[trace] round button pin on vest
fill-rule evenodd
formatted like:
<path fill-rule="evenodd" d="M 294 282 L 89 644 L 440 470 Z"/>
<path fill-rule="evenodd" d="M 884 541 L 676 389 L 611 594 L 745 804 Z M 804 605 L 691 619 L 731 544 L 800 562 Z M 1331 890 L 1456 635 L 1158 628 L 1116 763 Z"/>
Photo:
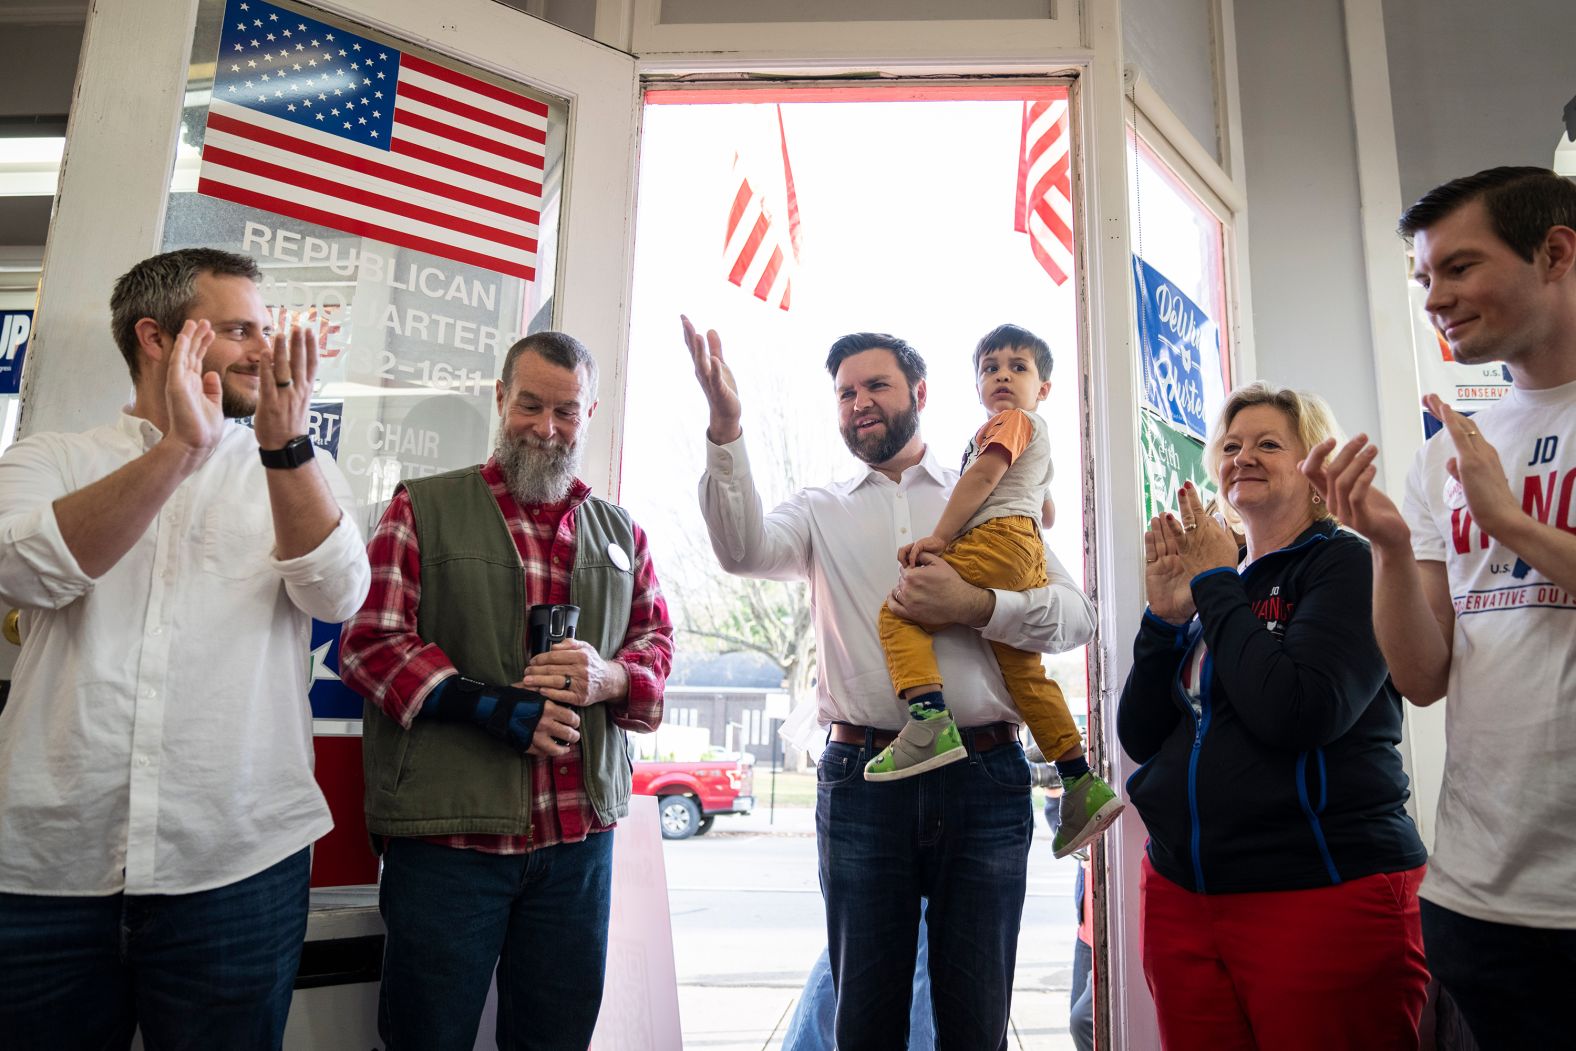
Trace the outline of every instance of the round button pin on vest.
<path fill-rule="evenodd" d="M 616 543 L 610 542 L 607 547 L 607 556 L 614 565 L 621 570 L 628 571 L 631 567 L 631 561 L 629 555 Z"/>

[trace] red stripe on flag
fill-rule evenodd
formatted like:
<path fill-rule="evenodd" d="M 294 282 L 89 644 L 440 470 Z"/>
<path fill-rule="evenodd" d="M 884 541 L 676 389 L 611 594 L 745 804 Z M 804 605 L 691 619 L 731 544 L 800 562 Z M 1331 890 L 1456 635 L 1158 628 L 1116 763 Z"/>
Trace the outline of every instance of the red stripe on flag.
<path fill-rule="evenodd" d="M 1027 233 L 1026 186 L 1030 169 L 1030 164 L 1027 138 L 1031 125 L 1030 106 L 1026 103 L 1024 107 L 1020 140 L 1020 155 L 1016 183 L 1016 194 L 1014 216 L 1014 230 L 1019 233 Z"/>
<path fill-rule="evenodd" d="M 307 207 L 295 202 L 235 187 L 206 178 L 199 178 L 198 193 L 313 223 L 337 230 L 428 253 L 530 281 L 535 279 L 534 267 L 424 238 L 402 231 L 338 214 Z"/>
<path fill-rule="evenodd" d="M 730 282 L 742 288 L 742 281 L 767 233 L 770 224 L 764 211 L 758 217 L 729 275 Z"/>
<path fill-rule="evenodd" d="M 738 225 L 753 195 L 751 188 L 747 180 L 742 180 L 730 209 L 727 225 L 724 247 L 731 242 Z"/>
<path fill-rule="evenodd" d="M 755 287 L 753 294 L 758 299 L 766 302 L 777 275 L 784 263 L 784 256 L 781 247 L 774 247 L 773 251 L 768 263 Z"/>
<path fill-rule="evenodd" d="M 1031 249 L 1032 253 L 1041 266 L 1057 285 L 1061 285 L 1067 280 L 1068 276 L 1052 258 L 1039 242 L 1031 236 Z"/>
<path fill-rule="evenodd" d="M 792 278 L 786 281 L 783 295 L 779 305 L 779 310 L 788 311 L 791 307 Z"/>
<path fill-rule="evenodd" d="M 542 170 L 545 162 L 541 156 L 515 147 L 503 144 L 476 133 L 448 125 L 434 119 L 396 107 L 394 121 L 396 125 L 402 124 L 494 155 L 537 170 Z M 404 91 L 403 84 L 399 90 Z"/>
<path fill-rule="evenodd" d="M 781 104 L 776 107 L 778 120 L 780 143 L 784 173 L 789 235 L 794 257 L 797 262 L 800 258 L 802 245 L 802 236 L 800 214 L 796 190 L 792 174 Z"/>
<path fill-rule="evenodd" d="M 549 115 L 549 107 L 543 103 L 486 81 L 471 77 L 445 66 L 436 64 L 407 53 L 402 53 L 401 60 L 402 68 L 407 68 L 425 75 L 521 109 L 544 118 Z"/>
<path fill-rule="evenodd" d="M 540 198 L 543 190 L 540 183 L 502 172 L 482 164 L 447 154 L 421 144 L 396 140 L 390 142 L 390 151 L 464 174 L 485 180 Z"/>
<path fill-rule="evenodd" d="M 1020 155 L 1015 197 L 1015 230 L 1028 235 L 1032 255 L 1057 285 L 1063 284 L 1069 276 L 1051 253 L 1052 240 L 1071 255 L 1074 244 L 1073 231 L 1058 211 L 1053 195 L 1071 203 L 1069 132 L 1067 111 L 1063 105 L 1049 126 L 1030 142 L 1034 123 L 1051 111 L 1052 102 L 1025 102 L 1020 137 Z M 1049 164 L 1031 186 L 1027 184 L 1035 164 L 1049 160 Z M 1043 229 L 1029 222 L 1031 216 L 1039 216 Z"/>
<path fill-rule="evenodd" d="M 537 238 L 504 231 L 483 222 L 463 218 L 337 181 L 310 174 L 220 148 L 206 146 L 203 152 L 204 162 L 254 174 L 276 182 L 373 208 L 377 210 L 529 252 L 536 252 L 538 245 Z"/>
<path fill-rule="evenodd" d="M 1059 242 L 1066 246 L 1071 244 L 1073 237 L 1073 232 L 1048 201 L 1042 199 L 1036 202 L 1034 214 L 1038 216 Z"/>
<path fill-rule="evenodd" d="M 398 95 L 422 102 L 491 127 L 503 132 L 540 143 L 545 143 L 545 130 L 517 122 L 488 110 L 482 109 L 420 86 L 402 81 L 398 86 Z"/>
<path fill-rule="evenodd" d="M 339 167 L 467 204 L 535 224 L 540 222 L 540 211 L 416 174 L 408 170 L 320 145 L 218 113 L 210 112 L 208 127 Z M 496 178 L 491 172 L 486 177 Z M 534 195 L 539 196 L 539 186 Z"/>

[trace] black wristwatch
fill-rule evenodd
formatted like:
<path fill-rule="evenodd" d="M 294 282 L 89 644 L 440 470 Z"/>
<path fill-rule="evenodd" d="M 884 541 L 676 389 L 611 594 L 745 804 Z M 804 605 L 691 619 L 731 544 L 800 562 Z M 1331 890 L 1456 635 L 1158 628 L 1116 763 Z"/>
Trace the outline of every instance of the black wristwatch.
<path fill-rule="evenodd" d="M 279 450 L 259 449 L 260 458 L 265 468 L 276 469 L 294 469 L 312 461 L 315 456 L 314 447 L 309 436 L 301 435 L 290 440 Z"/>

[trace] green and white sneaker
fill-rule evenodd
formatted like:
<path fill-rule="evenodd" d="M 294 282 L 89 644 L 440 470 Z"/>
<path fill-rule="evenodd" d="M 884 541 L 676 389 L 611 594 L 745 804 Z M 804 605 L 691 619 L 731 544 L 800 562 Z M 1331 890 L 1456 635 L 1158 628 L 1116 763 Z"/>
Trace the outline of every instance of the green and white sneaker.
<path fill-rule="evenodd" d="M 916 712 L 911 709 L 912 718 L 894 740 L 866 765 L 864 775 L 866 781 L 886 781 L 912 777 L 966 758 L 966 750 L 949 711 L 923 708 Z"/>
<path fill-rule="evenodd" d="M 1125 805 L 1105 781 L 1091 772 L 1066 782 L 1059 803 L 1060 824 L 1053 840 L 1053 853 L 1056 858 L 1063 858 L 1073 853 L 1100 835 L 1125 810 Z"/>

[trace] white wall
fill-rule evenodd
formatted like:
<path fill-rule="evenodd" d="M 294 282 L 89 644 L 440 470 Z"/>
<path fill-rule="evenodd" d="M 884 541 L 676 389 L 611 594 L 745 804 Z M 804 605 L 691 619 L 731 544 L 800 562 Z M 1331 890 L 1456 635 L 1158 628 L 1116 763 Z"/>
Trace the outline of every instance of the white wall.
<path fill-rule="evenodd" d="M 1383 5 L 1402 196 L 1407 204 L 1441 182 L 1497 165 L 1549 165 L 1562 130 L 1562 108 L 1576 93 L 1576 5 L 1569 0 L 1512 0 L 1491 4 L 1476 0 L 1384 0 Z"/>
<path fill-rule="evenodd" d="M 1251 271 L 1258 378 L 1324 394 L 1347 433 L 1379 431 L 1358 187 L 1356 146 L 1341 0 L 1259 0 L 1235 5 L 1250 232 Z"/>
<path fill-rule="evenodd" d="M 1121 6 L 1124 62 L 1137 67 L 1195 138 L 1216 161 L 1221 160 L 1215 80 L 1213 0 L 1124 0 Z"/>

